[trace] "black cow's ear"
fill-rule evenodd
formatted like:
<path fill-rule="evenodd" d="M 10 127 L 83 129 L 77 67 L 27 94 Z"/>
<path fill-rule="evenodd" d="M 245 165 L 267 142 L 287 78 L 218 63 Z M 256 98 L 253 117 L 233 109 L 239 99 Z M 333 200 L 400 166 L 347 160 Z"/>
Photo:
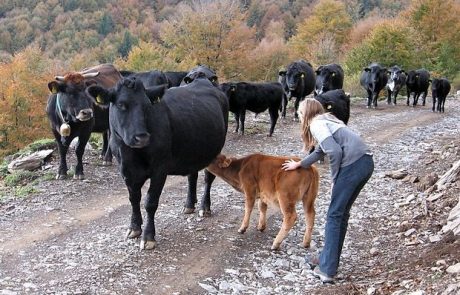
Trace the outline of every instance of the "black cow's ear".
<path fill-rule="evenodd" d="M 186 76 L 187 77 L 184 77 L 183 81 L 187 84 L 191 83 L 193 81 L 190 77 Z"/>
<path fill-rule="evenodd" d="M 315 72 L 318 76 L 323 68 L 323 66 L 319 66 Z"/>
<path fill-rule="evenodd" d="M 371 69 L 367 67 L 363 69 L 364 71 L 369 72 L 371 71 Z"/>
<path fill-rule="evenodd" d="M 61 91 L 62 93 L 64 85 L 56 81 L 52 81 L 48 83 L 48 87 L 51 93 L 54 94 L 55 94 Z"/>
<path fill-rule="evenodd" d="M 285 76 L 286 75 L 286 71 L 282 70 L 277 73 L 281 76 Z"/>
<path fill-rule="evenodd" d="M 230 87 L 230 91 L 236 91 L 237 87 L 235 84 L 231 84 Z"/>
<path fill-rule="evenodd" d="M 145 89 L 145 92 L 147 96 L 153 105 L 154 104 L 160 102 L 161 99 L 165 93 L 166 89 L 168 88 L 168 84 L 162 84 L 164 85 L 153 86 Z"/>
<path fill-rule="evenodd" d="M 86 91 L 87 95 L 91 97 L 95 100 L 97 104 L 102 105 L 108 105 L 112 100 L 112 96 L 110 91 L 98 85 L 93 85 L 87 88 L 86 87 Z"/>
<path fill-rule="evenodd" d="M 432 79 L 429 79 L 428 82 L 431 83 L 432 83 Z"/>

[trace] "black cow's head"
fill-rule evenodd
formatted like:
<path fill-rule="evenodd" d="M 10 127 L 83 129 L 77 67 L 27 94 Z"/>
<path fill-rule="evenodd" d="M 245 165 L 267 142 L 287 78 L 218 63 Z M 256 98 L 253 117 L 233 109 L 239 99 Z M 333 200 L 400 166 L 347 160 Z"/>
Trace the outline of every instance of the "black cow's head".
<path fill-rule="evenodd" d="M 237 89 L 237 84 L 235 83 L 222 83 L 219 87 L 222 91 L 222 93 L 223 91 L 229 100 L 232 96 L 233 96 Z"/>
<path fill-rule="evenodd" d="M 441 88 L 442 87 L 442 83 L 441 79 L 435 78 L 433 78 L 431 82 L 431 84 L 432 92 L 436 92 L 438 88 Z"/>
<path fill-rule="evenodd" d="M 407 77 L 406 84 L 409 85 L 415 85 L 419 79 L 420 78 L 420 74 L 415 71 L 416 70 L 412 70 L 408 72 Z"/>
<path fill-rule="evenodd" d="M 379 88 L 381 88 L 380 89 L 386 85 L 388 79 L 387 76 L 387 69 L 378 65 L 371 65 L 371 66 L 364 68 L 364 71 L 368 73 L 368 76 L 367 83 L 370 90 L 374 91 Z"/>
<path fill-rule="evenodd" d="M 341 75 L 339 72 L 339 68 L 335 69 L 332 68 L 327 66 L 320 66 L 315 72 L 317 76 L 316 77 L 316 93 L 319 94 L 326 92 L 332 89 L 333 89 L 334 83 L 336 81 L 338 81 L 334 84 L 340 84 L 340 89 L 343 85 L 343 82 L 338 79 Z"/>
<path fill-rule="evenodd" d="M 127 78 L 120 81 L 114 88 L 106 89 L 100 86 L 94 85 L 87 89 L 87 93 L 96 100 L 97 103 L 105 105 L 110 104 L 110 113 L 109 117 L 111 130 L 114 136 L 118 137 L 128 146 L 132 148 L 142 148 L 146 146 L 150 143 L 150 134 L 147 122 L 149 114 L 153 105 L 159 101 L 158 91 L 157 87 L 145 89 L 141 80 Z"/>
<path fill-rule="evenodd" d="M 401 75 L 406 74 L 404 70 L 397 66 L 393 66 L 388 70 L 389 80 L 389 81 L 393 81 L 395 82 L 399 80 L 401 76 Z"/>
<path fill-rule="evenodd" d="M 59 117 L 66 122 L 74 122 L 87 121 L 93 118 L 93 100 L 85 93 L 85 89 L 89 86 L 96 83 L 94 80 L 85 80 L 85 79 L 97 76 L 98 72 L 96 73 L 85 74 L 75 73 L 70 73 L 63 77 L 59 76 L 54 77 L 56 80 L 48 83 L 48 87 L 52 94 L 56 95 L 56 111 Z"/>
<path fill-rule="evenodd" d="M 189 84 L 195 80 L 200 74 L 200 73 L 205 75 L 213 85 L 217 87 L 219 85 L 218 78 L 215 72 L 208 67 L 203 65 L 200 65 L 191 70 L 183 79 L 183 81 L 181 85 Z"/>
<path fill-rule="evenodd" d="M 287 87 L 289 91 L 293 91 L 297 89 L 300 85 L 302 83 L 303 83 L 306 76 L 306 72 L 300 67 L 295 63 L 293 63 L 288 66 L 285 76 L 286 74 L 286 81 Z"/>

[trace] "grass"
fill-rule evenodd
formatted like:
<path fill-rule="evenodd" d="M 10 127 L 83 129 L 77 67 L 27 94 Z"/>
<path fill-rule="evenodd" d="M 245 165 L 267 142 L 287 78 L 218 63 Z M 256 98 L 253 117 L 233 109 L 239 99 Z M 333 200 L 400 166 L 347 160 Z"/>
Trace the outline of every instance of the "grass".
<path fill-rule="evenodd" d="M 9 174 L 4 177 L 4 184 L 9 187 L 25 186 L 29 183 L 38 178 L 40 178 L 38 174 L 31 171 L 19 171 L 12 174 Z"/>

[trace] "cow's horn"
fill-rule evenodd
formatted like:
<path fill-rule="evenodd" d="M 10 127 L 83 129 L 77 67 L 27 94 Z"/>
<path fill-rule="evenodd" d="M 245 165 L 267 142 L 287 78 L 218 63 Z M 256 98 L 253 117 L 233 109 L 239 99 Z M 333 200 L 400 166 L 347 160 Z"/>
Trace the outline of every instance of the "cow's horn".
<path fill-rule="evenodd" d="M 81 75 L 85 78 L 93 78 L 99 75 L 99 72 L 95 72 L 91 73 L 85 73 Z"/>
<path fill-rule="evenodd" d="M 55 80 L 60 81 L 64 81 L 64 76 L 55 76 Z"/>

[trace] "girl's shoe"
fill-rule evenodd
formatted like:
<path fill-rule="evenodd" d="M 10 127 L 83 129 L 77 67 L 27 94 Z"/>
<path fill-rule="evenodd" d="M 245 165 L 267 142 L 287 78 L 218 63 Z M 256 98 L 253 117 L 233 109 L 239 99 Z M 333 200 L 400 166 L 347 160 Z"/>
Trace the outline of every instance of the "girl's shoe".
<path fill-rule="evenodd" d="M 321 271 L 318 265 L 317 267 L 315 267 L 313 271 L 313 275 L 321 280 L 323 284 L 328 283 L 332 284 L 333 282 L 334 284 L 334 278 L 329 276 Z"/>

